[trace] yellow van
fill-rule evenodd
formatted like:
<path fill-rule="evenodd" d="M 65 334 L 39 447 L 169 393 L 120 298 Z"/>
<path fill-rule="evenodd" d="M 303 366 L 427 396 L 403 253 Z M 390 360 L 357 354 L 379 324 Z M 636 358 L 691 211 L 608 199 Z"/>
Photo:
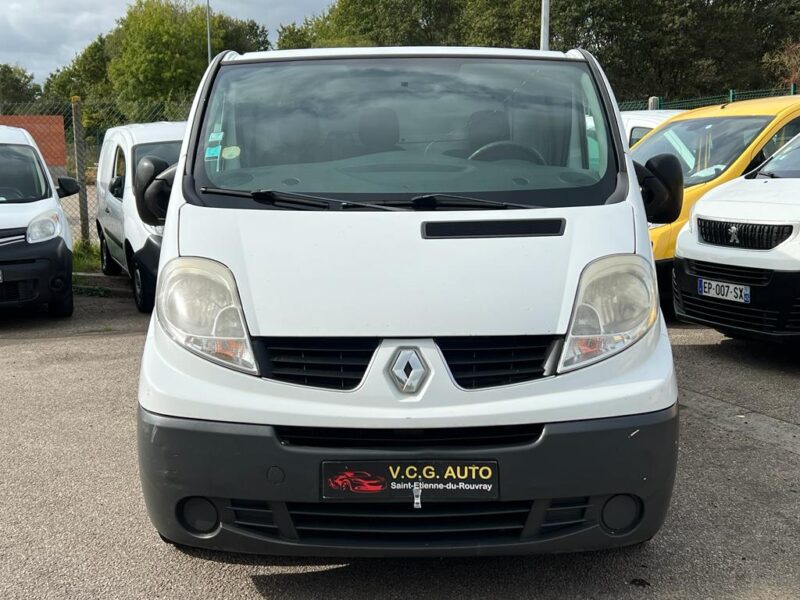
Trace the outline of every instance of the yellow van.
<path fill-rule="evenodd" d="M 800 96 L 784 96 L 737 102 L 702 108 L 682 113 L 670 119 L 644 137 L 632 150 L 633 159 L 644 165 L 652 156 L 670 152 L 678 157 L 683 169 L 685 191 L 681 215 L 673 224 L 650 223 L 650 235 L 659 278 L 659 287 L 663 298 L 670 293 L 672 266 L 678 233 L 689 218 L 694 205 L 706 192 L 753 169 L 767 159 L 783 145 L 800 132 Z"/>

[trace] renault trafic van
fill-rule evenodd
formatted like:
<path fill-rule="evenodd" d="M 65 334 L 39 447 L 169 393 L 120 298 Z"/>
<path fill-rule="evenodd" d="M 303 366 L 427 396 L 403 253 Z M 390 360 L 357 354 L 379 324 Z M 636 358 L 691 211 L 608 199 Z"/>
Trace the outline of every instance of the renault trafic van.
<path fill-rule="evenodd" d="M 370 48 L 220 54 L 211 64 L 197 93 L 177 166 L 146 156 L 138 165 L 134 187 L 139 215 L 152 226 L 165 222 L 156 303 L 144 350 L 139 387 L 138 440 L 142 486 L 150 518 L 163 539 L 176 544 L 244 552 L 290 555 L 477 555 L 585 550 L 641 543 L 656 534 L 666 516 L 675 474 L 678 430 L 677 391 L 669 341 L 659 310 L 647 221 L 672 221 L 680 212 L 683 184 L 678 160 L 667 154 L 636 166 L 631 160 L 610 86 L 591 54 L 467 48 Z M 594 123 L 597 157 L 589 161 L 587 117 Z"/>
<path fill-rule="evenodd" d="M 142 222 L 136 209 L 132 188 L 136 165 L 144 156 L 154 156 L 171 164 L 177 161 L 186 126 L 186 122 L 159 122 L 144 124 L 132 124 L 111 128 L 106 131 L 98 163 L 96 225 L 100 242 L 102 272 L 107 275 L 116 275 L 124 270 L 131 277 L 134 301 L 140 312 L 149 312 L 153 307 L 162 233 L 162 226 L 151 226 Z"/>
<path fill-rule="evenodd" d="M 78 193 L 78 183 L 70 177 L 61 177 L 53 181 L 35 141 L 25 129 L 0 125 L 0 308 L 46 304 L 51 315 L 58 317 L 69 317 L 73 312 L 72 261 L 72 239 L 69 224 L 60 204 L 60 198 Z"/>

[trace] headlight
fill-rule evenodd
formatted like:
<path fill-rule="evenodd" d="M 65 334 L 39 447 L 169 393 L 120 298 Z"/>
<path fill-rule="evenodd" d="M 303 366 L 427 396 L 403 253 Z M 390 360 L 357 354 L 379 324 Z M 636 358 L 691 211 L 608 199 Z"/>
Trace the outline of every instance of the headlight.
<path fill-rule="evenodd" d="M 58 212 L 54 211 L 49 211 L 38 216 L 30 222 L 27 229 L 26 236 L 28 243 L 35 243 L 47 241 L 60 235 L 62 230 L 61 218 Z"/>
<path fill-rule="evenodd" d="M 233 274 L 222 264 L 208 259 L 196 258 L 176 258 L 169 262 L 159 275 L 156 296 L 156 313 L 159 322 L 166 332 L 181 346 L 213 362 L 251 374 L 258 374 Z"/>
<path fill-rule="evenodd" d="M 694 230 L 695 213 L 697 205 L 698 204 L 694 204 L 691 209 L 688 221 L 688 231 L 693 234 Z"/>
<path fill-rule="evenodd" d="M 643 337 L 656 321 L 658 311 L 655 275 L 650 263 L 638 255 L 616 255 L 597 260 L 586 267 L 581 276 L 570 325 L 558 371 L 564 372 L 592 364 L 609 357 L 627 348 Z"/>

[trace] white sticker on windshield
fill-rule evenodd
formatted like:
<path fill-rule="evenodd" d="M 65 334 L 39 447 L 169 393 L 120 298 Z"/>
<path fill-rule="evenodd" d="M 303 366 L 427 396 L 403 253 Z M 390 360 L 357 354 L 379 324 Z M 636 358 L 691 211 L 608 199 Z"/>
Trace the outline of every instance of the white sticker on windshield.
<path fill-rule="evenodd" d="M 217 132 L 211 132 L 208 139 L 209 143 L 217 142 L 221 142 L 223 140 L 224 136 L 224 132 L 221 131 Z"/>

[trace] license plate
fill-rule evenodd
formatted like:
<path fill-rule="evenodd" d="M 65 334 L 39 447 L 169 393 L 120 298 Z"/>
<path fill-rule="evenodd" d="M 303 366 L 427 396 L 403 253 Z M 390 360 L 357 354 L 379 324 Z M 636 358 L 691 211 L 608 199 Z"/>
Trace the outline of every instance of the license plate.
<path fill-rule="evenodd" d="M 498 467 L 496 461 L 452 461 L 433 460 L 429 461 L 374 461 L 340 462 L 326 461 L 322 463 L 322 500 L 379 501 L 414 501 L 415 496 L 422 501 L 433 499 L 448 500 L 494 500 L 498 498 Z"/>
<path fill-rule="evenodd" d="M 750 286 L 738 285 L 698 278 L 697 283 L 699 295 L 721 299 L 747 304 L 751 302 L 750 290 Z"/>

